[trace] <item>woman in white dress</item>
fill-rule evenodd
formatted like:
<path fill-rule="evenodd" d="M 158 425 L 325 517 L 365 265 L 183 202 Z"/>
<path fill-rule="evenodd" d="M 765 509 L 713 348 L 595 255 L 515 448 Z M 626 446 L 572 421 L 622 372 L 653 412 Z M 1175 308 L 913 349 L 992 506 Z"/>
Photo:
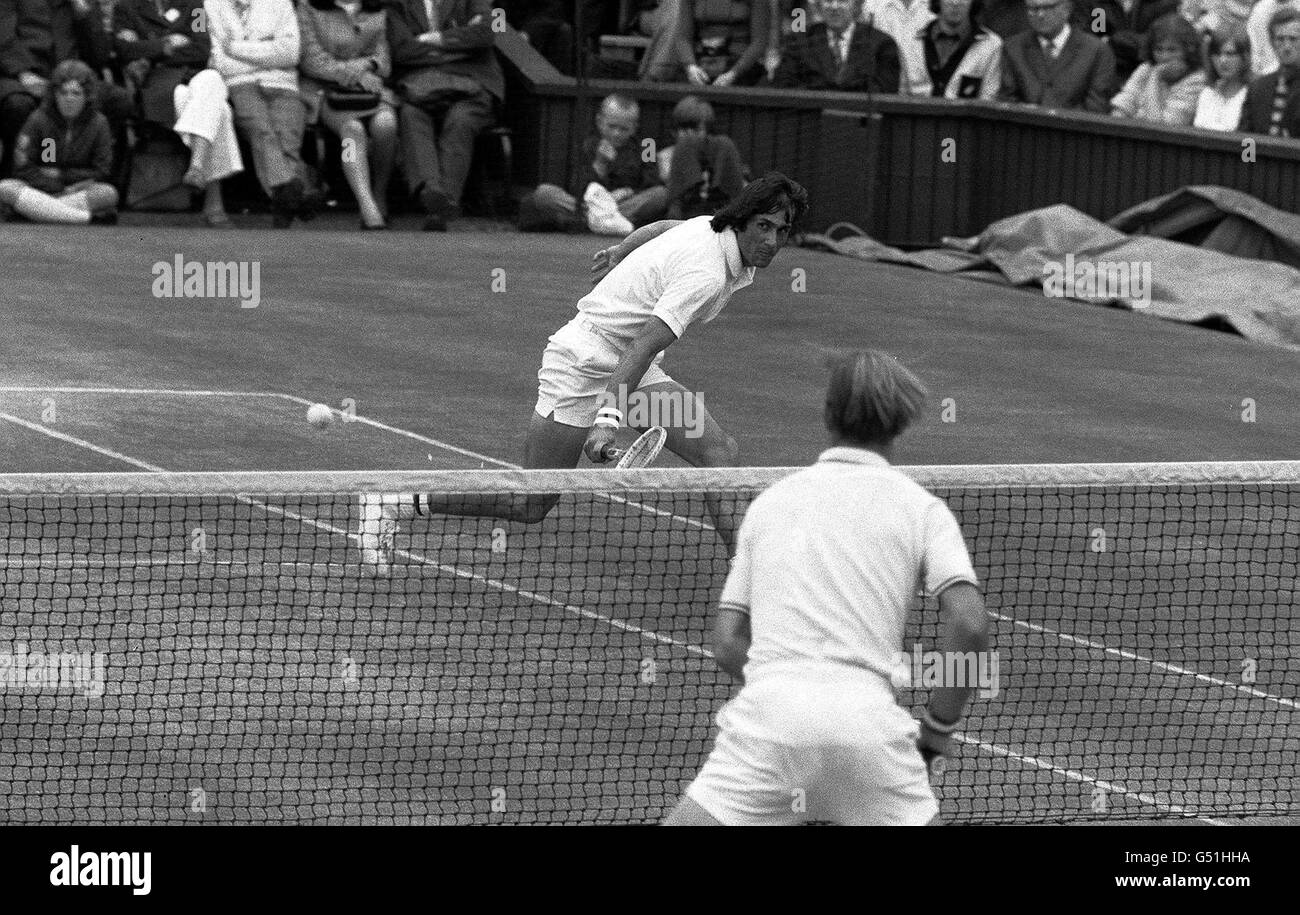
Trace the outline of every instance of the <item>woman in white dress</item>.
<path fill-rule="evenodd" d="M 1237 26 L 1211 32 L 1207 46 L 1205 64 L 1208 84 L 1199 94 L 1193 127 L 1223 131 L 1235 131 L 1240 121 L 1242 105 L 1246 95 L 1250 73 L 1251 50 L 1248 35 L 1243 27 Z"/>

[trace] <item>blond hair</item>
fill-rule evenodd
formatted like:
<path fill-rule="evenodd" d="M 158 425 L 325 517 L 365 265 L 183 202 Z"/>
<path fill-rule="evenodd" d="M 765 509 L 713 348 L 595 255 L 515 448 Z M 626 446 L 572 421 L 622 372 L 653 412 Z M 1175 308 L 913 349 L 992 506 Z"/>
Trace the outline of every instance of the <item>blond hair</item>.
<path fill-rule="evenodd" d="M 887 445 L 918 418 L 928 393 L 920 379 L 890 354 L 875 350 L 863 350 L 834 357 L 831 362 L 831 375 L 826 397 L 824 417 L 828 430 L 842 438 L 864 444 Z"/>

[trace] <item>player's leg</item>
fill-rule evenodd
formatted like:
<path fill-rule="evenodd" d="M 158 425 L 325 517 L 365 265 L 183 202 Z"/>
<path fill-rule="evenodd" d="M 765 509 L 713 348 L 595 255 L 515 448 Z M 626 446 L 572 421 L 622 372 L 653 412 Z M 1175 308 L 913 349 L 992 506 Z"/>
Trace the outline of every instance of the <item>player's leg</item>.
<path fill-rule="evenodd" d="M 401 521 L 417 515 L 429 516 L 486 517 L 532 524 L 540 522 L 554 507 L 560 496 L 552 494 L 472 494 L 458 495 L 434 494 L 366 493 L 361 498 L 358 538 L 364 570 L 373 575 L 387 575 L 392 561 L 395 537 Z M 570 426 L 534 412 L 530 420 L 525 449 L 525 469 L 571 469 L 577 466 L 588 432 L 587 428 Z"/>
<path fill-rule="evenodd" d="M 651 367 L 635 396 L 645 393 L 652 397 L 651 403 L 662 405 L 648 410 L 648 416 L 667 430 L 666 447 L 694 467 L 735 467 L 738 459 L 738 447 L 734 439 L 721 428 L 708 411 L 701 396 L 688 390 L 664 374 L 657 364 Z M 705 502 L 715 527 L 730 554 L 734 551 L 735 531 L 740 521 L 738 507 L 733 500 L 725 500 L 715 495 L 705 494 Z M 635 416 L 629 404 L 629 416 Z"/>

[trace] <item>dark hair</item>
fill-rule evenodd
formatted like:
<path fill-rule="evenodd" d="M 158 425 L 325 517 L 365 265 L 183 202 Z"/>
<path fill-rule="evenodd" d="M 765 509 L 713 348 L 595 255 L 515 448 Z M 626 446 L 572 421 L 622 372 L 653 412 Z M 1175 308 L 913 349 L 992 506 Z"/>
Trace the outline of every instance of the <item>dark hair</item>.
<path fill-rule="evenodd" d="M 1179 45 L 1185 63 L 1189 69 L 1195 70 L 1201 62 L 1201 43 L 1200 32 L 1178 13 L 1169 13 L 1157 19 L 1152 25 L 1147 39 L 1145 60 L 1153 64 L 1156 45 L 1166 42 L 1175 43 Z"/>
<path fill-rule="evenodd" d="M 1230 46 L 1238 51 L 1244 60 L 1244 67 L 1237 77 L 1249 83 L 1250 75 L 1251 43 L 1245 28 L 1239 25 L 1231 25 L 1212 30 L 1204 43 L 1204 71 L 1211 86 L 1220 78 L 1214 67 L 1213 58 L 1222 48 Z"/>
<path fill-rule="evenodd" d="M 1286 25 L 1294 21 L 1300 20 L 1300 10 L 1291 5 L 1280 6 L 1270 19 L 1268 25 L 1268 34 L 1271 41 L 1276 30 L 1281 26 Z"/>
<path fill-rule="evenodd" d="M 736 197 L 712 217 L 711 224 L 713 231 L 720 232 L 727 228 L 744 229 L 752 217 L 784 209 L 789 211 L 792 231 L 808 209 L 808 196 L 806 190 L 796 182 L 781 173 L 772 171 L 745 185 Z"/>
<path fill-rule="evenodd" d="M 384 11 L 386 4 L 386 0 L 361 0 L 361 9 L 367 12 L 375 12 Z M 336 8 L 336 0 L 309 0 L 310 6 L 317 10 L 328 11 Z"/>
<path fill-rule="evenodd" d="M 57 108 L 56 97 L 60 88 L 68 82 L 76 82 L 82 85 L 86 98 L 86 103 L 81 117 L 86 118 L 98 110 L 97 97 L 97 87 L 98 81 L 93 70 L 84 62 L 74 59 L 69 59 L 58 64 L 51 75 L 42 104 L 43 108 L 52 115 L 62 118 Z"/>
<path fill-rule="evenodd" d="M 676 129 L 691 129 L 703 127 L 707 130 L 711 128 L 715 120 L 715 113 L 711 104 L 698 96 L 692 95 L 686 95 L 674 107 L 672 111 L 673 124 Z"/>
<path fill-rule="evenodd" d="M 876 350 L 863 350 L 836 356 L 831 359 L 831 375 L 826 394 L 824 418 L 828 430 L 842 439 L 866 445 L 887 445 L 907 428 L 920 414 L 928 393 L 920 379 L 890 354 Z"/>
<path fill-rule="evenodd" d="M 971 0 L 971 6 L 968 15 L 969 20 L 974 27 L 980 27 L 984 4 L 984 0 Z M 941 9 L 941 0 L 930 0 L 929 5 L 931 12 L 938 16 Z"/>

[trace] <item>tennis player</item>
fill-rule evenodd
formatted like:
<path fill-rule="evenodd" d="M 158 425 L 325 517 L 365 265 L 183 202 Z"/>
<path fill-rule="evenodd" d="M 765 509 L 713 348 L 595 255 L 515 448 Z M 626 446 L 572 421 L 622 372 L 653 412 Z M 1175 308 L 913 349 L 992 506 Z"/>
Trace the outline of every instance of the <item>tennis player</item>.
<path fill-rule="evenodd" d="M 635 231 L 619 245 L 598 253 L 593 271 L 600 278 L 594 289 L 578 303 L 576 317 L 550 337 L 538 376 L 538 397 L 527 431 L 524 468 L 576 468 L 583 453 L 600 463 L 624 419 L 620 404 L 634 396 L 661 396 L 664 403 L 683 405 L 682 415 L 694 417 L 690 424 L 667 423 L 666 447 L 694 466 L 734 466 L 738 454 L 735 440 L 721 429 L 698 397 L 670 377 L 661 366 L 664 352 L 691 327 L 715 319 L 735 292 L 753 282 L 756 270 L 770 264 L 807 208 L 807 191 L 785 175 L 772 172 L 748 184 L 734 200 L 716 214 L 683 221 L 663 220 Z M 429 495 L 367 494 L 362 497 L 359 535 L 363 566 L 374 575 L 388 573 L 399 518 L 423 513 L 496 518 L 531 523 L 542 521 L 558 501 L 558 495 Z M 715 526 L 730 550 L 735 522 L 718 504 L 708 503 Z M 684 409 L 689 398 L 695 411 Z"/>
<path fill-rule="evenodd" d="M 824 415 L 833 444 L 813 465 L 775 484 L 753 501 L 739 531 L 737 549 L 714 622 L 714 654 L 719 667 L 744 681 L 739 693 L 720 711 L 714 749 L 675 810 L 665 820 L 666 825 L 791 825 L 810 820 L 859 825 L 924 825 L 938 822 L 938 805 L 929 782 L 928 762 L 947 753 L 972 687 L 949 683 L 935 689 L 919 724 L 897 701 L 890 681 L 903 643 L 907 609 L 919 586 L 939 599 L 944 626 L 942 651 L 985 652 L 989 643 L 989 623 L 961 531 L 947 505 L 889 465 L 893 441 L 917 416 L 926 395 L 920 380 L 890 356 L 869 350 L 841 358 L 833 366 Z"/>

